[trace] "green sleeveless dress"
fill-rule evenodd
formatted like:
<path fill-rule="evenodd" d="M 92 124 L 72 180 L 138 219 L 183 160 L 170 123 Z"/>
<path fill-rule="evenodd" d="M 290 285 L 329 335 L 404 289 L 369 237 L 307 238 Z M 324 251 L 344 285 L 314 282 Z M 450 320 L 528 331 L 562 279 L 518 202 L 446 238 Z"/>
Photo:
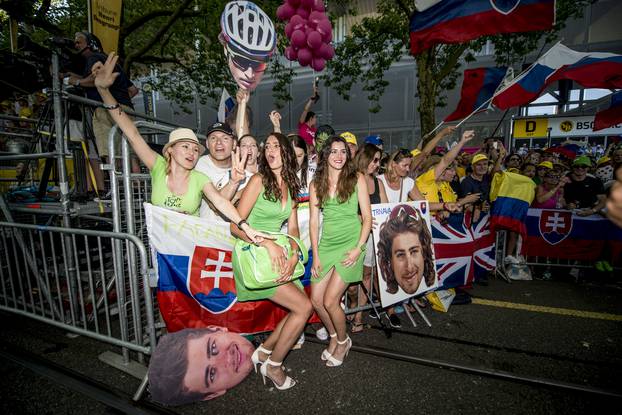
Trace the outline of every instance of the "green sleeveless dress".
<path fill-rule="evenodd" d="M 362 225 L 358 215 L 358 184 L 347 202 L 340 203 L 336 197 L 330 198 L 323 203 L 323 218 L 322 233 L 318 248 L 319 259 L 322 266 L 321 278 L 312 279 L 312 283 L 320 282 L 328 273 L 334 267 L 343 281 L 348 284 L 362 281 L 364 253 L 360 254 L 357 262 L 350 267 L 345 267 L 341 263 L 345 258 L 346 253 L 357 246 L 360 236 Z"/>
<path fill-rule="evenodd" d="M 265 198 L 265 189 L 262 190 L 253 207 L 247 220 L 248 224 L 253 228 L 260 231 L 279 232 L 284 221 L 288 219 L 292 210 L 292 201 L 291 196 L 288 191 L 287 202 L 283 210 L 280 199 L 274 202 Z M 234 256 L 232 262 L 233 269 L 238 301 L 251 301 L 271 298 L 274 294 L 277 287 L 273 287 L 262 289 L 248 289 L 244 283 L 235 255 Z M 294 283 L 302 289 L 302 284 L 298 278 Z M 235 243 L 244 243 L 241 239 Z"/>

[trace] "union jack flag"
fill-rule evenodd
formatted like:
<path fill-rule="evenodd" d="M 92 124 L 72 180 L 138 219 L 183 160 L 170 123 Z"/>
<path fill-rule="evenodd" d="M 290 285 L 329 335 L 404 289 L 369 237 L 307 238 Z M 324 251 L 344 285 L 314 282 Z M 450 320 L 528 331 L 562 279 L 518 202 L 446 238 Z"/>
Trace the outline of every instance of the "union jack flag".
<path fill-rule="evenodd" d="M 439 280 L 439 289 L 444 289 L 463 286 L 470 286 L 476 276 L 482 275 L 495 268 L 495 234 L 490 232 L 490 214 L 481 215 L 478 221 L 474 223 L 471 211 L 460 214 L 452 214 L 445 223 L 441 223 L 435 218 L 431 219 L 432 231 L 432 236 L 435 252 L 437 273 Z"/>

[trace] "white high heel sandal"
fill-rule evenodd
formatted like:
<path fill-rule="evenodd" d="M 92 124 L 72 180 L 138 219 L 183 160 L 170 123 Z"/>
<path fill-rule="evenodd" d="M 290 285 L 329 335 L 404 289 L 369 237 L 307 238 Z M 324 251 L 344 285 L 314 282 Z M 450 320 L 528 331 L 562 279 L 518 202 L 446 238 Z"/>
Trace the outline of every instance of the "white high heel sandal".
<path fill-rule="evenodd" d="M 321 360 L 323 361 L 327 361 L 331 355 L 329 351 L 328 353 L 328 348 L 324 349 L 321 355 Z M 337 335 L 336 331 L 335 333 L 329 335 L 331 339 L 332 338 L 333 338 L 337 336 Z"/>
<path fill-rule="evenodd" d="M 253 365 L 254 370 L 255 368 L 255 373 L 257 373 L 257 365 L 261 365 L 263 363 L 259 358 L 259 354 L 260 352 L 270 356 L 272 352 L 271 350 L 268 350 L 263 347 L 263 343 L 257 347 L 253 353 L 252 352 L 251 358 Z"/>
<path fill-rule="evenodd" d="M 341 345 L 347 344 L 345 354 L 342 360 L 339 360 L 330 355 L 326 362 L 326 366 L 331 367 L 336 367 L 342 365 L 349 352 L 350 348 L 352 347 L 352 343 L 351 339 L 348 335 L 345 341 L 337 341 L 338 344 Z"/>
<path fill-rule="evenodd" d="M 260 366 L 260 371 L 264 385 L 266 384 L 266 377 L 272 381 L 275 387 L 279 390 L 286 390 L 291 388 L 296 385 L 296 381 L 294 381 L 290 376 L 286 376 L 285 380 L 282 385 L 278 385 L 275 380 L 274 380 L 267 375 L 267 366 L 269 365 L 274 367 L 278 367 L 282 366 L 282 362 L 274 362 L 269 358 Z"/>

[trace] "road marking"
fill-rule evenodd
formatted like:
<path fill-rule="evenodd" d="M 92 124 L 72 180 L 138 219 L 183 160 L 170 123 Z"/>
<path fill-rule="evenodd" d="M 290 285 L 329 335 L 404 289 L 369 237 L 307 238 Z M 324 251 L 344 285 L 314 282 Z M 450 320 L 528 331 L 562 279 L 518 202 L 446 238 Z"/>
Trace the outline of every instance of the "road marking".
<path fill-rule="evenodd" d="M 576 317 L 615 321 L 622 321 L 622 315 L 585 311 L 572 309 L 551 307 L 533 305 L 483 299 L 479 298 L 473 298 L 471 303 L 482 305 L 505 308 L 530 311 L 554 314 Z"/>

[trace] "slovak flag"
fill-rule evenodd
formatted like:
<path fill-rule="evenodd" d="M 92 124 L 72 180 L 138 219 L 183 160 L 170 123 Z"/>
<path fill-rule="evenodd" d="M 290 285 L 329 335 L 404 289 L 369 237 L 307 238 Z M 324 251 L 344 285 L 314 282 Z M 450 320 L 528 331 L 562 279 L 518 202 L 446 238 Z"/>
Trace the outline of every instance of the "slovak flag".
<path fill-rule="evenodd" d="M 489 67 L 487 68 L 478 68 L 465 70 L 462 85 L 460 101 L 455 111 L 444 119 L 445 122 L 455 121 L 466 117 L 476 111 L 485 110 L 484 104 L 490 100 L 506 76 L 508 67 Z"/>
<path fill-rule="evenodd" d="M 522 32 L 551 29 L 555 19 L 555 0 L 443 0 L 429 7 L 430 1 L 422 2 L 420 10 L 424 11 L 415 12 L 410 19 L 410 31 L 411 53 L 415 55 L 439 43 L 459 43 L 469 41 L 481 36 L 501 33 Z"/>
<path fill-rule="evenodd" d="M 500 109 L 506 109 L 527 104 L 537 98 L 547 86 L 558 80 L 565 79 L 572 80 L 588 88 L 622 88 L 622 55 L 597 52 L 577 52 L 559 43 L 550 49 L 524 72 L 515 78 L 513 82 L 495 94 L 492 103 Z"/>
<path fill-rule="evenodd" d="M 168 331 L 172 332 L 187 328 L 200 328 L 212 325 L 227 327 L 230 331 L 240 333 L 254 333 L 273 330 L 277 324 L 286 314 L 285 310 L 268 301 L 238 302 L 231 260 L 234 240 L 229 231 L 229 224 L 222 221 L 212 221 L 176 212 L 145 203 L 145 218 L 158 278 L 157 287 L 157 297 L 159 309 L 166 324 Z"/>
<path fill-rule="evenodd" d="M 622 91 L 619 91 L 612 94 L 610 98 L 610 105 L 607 109 L 597 112 L 594 119 L 594 126 L 593 131 L 597 131 L 622 123 Z"/>

